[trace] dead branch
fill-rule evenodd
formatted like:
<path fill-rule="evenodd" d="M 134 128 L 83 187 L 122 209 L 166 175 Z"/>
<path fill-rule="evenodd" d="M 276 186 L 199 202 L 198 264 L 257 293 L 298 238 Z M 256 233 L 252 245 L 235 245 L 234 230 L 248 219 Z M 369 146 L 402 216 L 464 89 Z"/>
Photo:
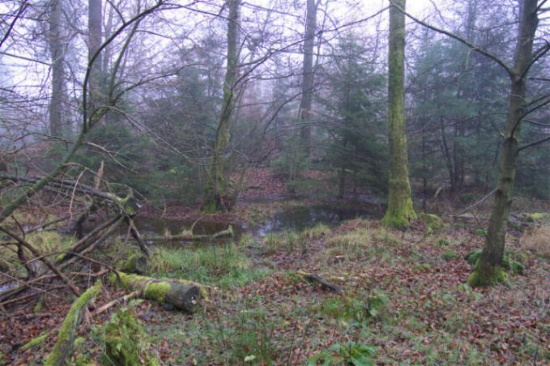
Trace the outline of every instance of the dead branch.
<path fill-rule="evenodd" d="M 16 234 L 3 227 L 0 227 L 0 230 L 11 237 L 32 253 L 35 257 L 39 257 L 41 262 L 45 265 L 61 279 L 71 290 L 76 296 L 80 296 L 80 292 L 78 288 L 73 284 L 71 280 L 66 277 L 48 258 L 41 255 L 34 247 L 34 246 Z"/>
<path fill-rule="evenodd" d="M 327 290 L 334 292 L 338 294 L 342 294 L 343 292 L 342 288 L 329 282 L 324 278 L 320 276 L 306 272 L 298 271 L 297 273 L 301 275 L 306 281 L 312 283 L 316 283 L 320 285 L 322 289 Z"/>

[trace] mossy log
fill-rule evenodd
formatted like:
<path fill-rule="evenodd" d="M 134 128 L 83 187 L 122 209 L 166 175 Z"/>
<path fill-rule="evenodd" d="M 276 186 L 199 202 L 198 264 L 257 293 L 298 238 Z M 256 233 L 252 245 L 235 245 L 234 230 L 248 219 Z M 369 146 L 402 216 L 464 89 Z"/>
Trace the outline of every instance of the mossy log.
<path fill-rule="evenodd" d="M 200 287 L 196 284 L 192 282 L 174 279 L 159 279 L 132 274 L 127 274 L 122 272 L 111 275 L 110 280 L 121 285 L 128 290 L 140 292 L 140 297 L 151 300 L 161 304 L 166 304 L 173 307 L 178 310 L 184 311 L 190 313 L 194 313 L 197 309 L 202 296 Z"/>
<path fill-rule="evenodd" d="M 76 331 L 82 319 L 83 314 L 89 303 L 93 301 L 100 292 L 102 287 L 100 281 L 97 284 L 91 287 L 76 300 L 71 307 L 59 331 L 58 338 L 51 352 L 43 364 L 46 366 L 58 366 L 65 365 L 67 360 L 72 354 L 73 347 Z"/>

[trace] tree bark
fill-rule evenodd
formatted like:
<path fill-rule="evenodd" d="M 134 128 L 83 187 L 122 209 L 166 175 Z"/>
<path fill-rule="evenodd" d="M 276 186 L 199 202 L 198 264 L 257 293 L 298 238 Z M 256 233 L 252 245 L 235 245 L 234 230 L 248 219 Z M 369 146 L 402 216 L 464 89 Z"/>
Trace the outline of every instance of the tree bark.
<path fill-rule="evenodd" d="M 405 131 L 404 98 L 404 57 L 405 35 L 405 0 L 393 0 L 390 9 L 390 29 L 388 58 L 389 68 L 389 75 L 388 90 L 389 100 L 388 113 L 391 162 L 389 184 L 389 196 L 388 207 L 383 222 L 388 226 L 402 229 L 408 227 L 410 220 L 417 218 L 413 207 L 410 184 L 408 174 L 408 164 L 407 141 Z"/>
<path fill-rule="evenodd" d="M 239 37 L 240 21 L 239 16 L 241 0 L 228 0 L 228 6 L 229 12 L 228 19 L 227 40 L 228 44 L 226 73 L 223 88 L 223 96 L 222 107 L 217 129 L 213 156 L 203 202 L 203 212 L 230 211 L 232 204 L 228 190 L 229 183 L 224 171 L 226 167 L 226 156 L 230 138 L 230 122 L 234 110 L 237 94 L 236 86 L 238 74 L 239 52 Z"/>
<path fill-rule="evenodd" d="M 307 0 L 306 13 L 306 20 L 304 40 L 304 46 L 302 70 L 302 82 L 301 89 L 302 95 L 299 110 L 299 117 L 301 126 L 300 131 L 300 135 L 302 143 L 308 158 L 311 151 L 312 144 L 311 137 L 312 130 L 310 125 L 311 121 L 312 105 L 314 83 L 313 54 L 315 39 L 315 35 L 317 24 L 317 7 L 316 0 Z"/>
<path fill-rule="evenodd" d="M 533 61 L 533 42 L 538 24 L 537 5 L 537 0 L 524 0 L 520 6 L 523 6 L 518 34 L 517 44 L 514 59 L 514 67 L 510 75 L 511 81 L 507 118 L 503 136 L 504 140 L 499 163 L 499 173 L 496 191 L 491 213 L 485 245 L 481 256 L 476 268 L 468 280 L 469 284 L 473 286 L 487 286 L 506 280 L 502 267 L 502 262 L 504 254 L 507 225 L 512 203 L 513 189 L 515 178 L 515 166 L 517 157 L 521 123 L 527 111 L 526 106 L 527 73 Z"/>

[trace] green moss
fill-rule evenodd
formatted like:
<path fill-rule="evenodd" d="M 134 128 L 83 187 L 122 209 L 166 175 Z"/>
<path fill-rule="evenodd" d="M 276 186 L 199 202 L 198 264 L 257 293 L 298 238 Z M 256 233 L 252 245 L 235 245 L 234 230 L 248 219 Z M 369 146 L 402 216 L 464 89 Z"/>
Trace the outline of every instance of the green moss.
<path fill-rule="evenodd" d="M 21 350 L 27 350 L 41 343 L 48 338 L 49 333 L 45 333 L 33 339 L 21 347 Z"/>
<path fill-rule="evenodd" d="M 497 266 L 488 273 L 483 273 L 476 269 L 469 277 L 467 281 L 468 285 L 472 287 L 483 287 L 492 286 L 501 283 L 507 283 L 507 274 L 503 268 L 499 266 Z"/>
<path fill-rule="evenodd" d="M 478 236 L 486 237 L 487 235 L 487 231 L 485 229 L 479 228 L 474 230 L 475 234 L 480 235 Z"/>
<path fill-rule="evenodd" d="M 107 324 L 104 332 L 106 364 L 113 364 L 121 366 L 135 366 L 142 365 L 155 366 L 159 364 L 156 358 L 150 356 L 149 352 L 150 344 L 147 335 L 143 327 L 135 315 L 130 310 L 124 310 L 115 314 Z"/>
<path fill-rule="evenodd" d="M 52 351 L 47 358 L 44 363 L 45 366 L 55 366 L 63 363 L 65 358 L 71 354 L 72 348 L 72 341 L 75 335 L 77 326 L 81 319 L 83 308 L 99 294 L 101 290 L 101 282 L 98 281 L 95 285 L 91 287 L 76 300 L 71 307 L 62 325 L 58 335 L 58 339 Z"/>
<path fill-rule="evenodd" d="M 482 251 L 481 249 L 471 250 L 468 254 L 465 255 L 464 259 L 467 260 L 470 265 L 475 267 L 476 266 L 479 259 L 481 257 Z"/>
<path fill-rule="evenodd" d="M 524 274 L 525 270 L 525 268 L 523 264 L 515 260 L 510 258 L 509 256 L 505 255 L 503 259 L 503 261 L 502 265 L 504 269 L 510 272 L 515 275 L 520 275 Z"/>
<path fill-rule="evenodd" d="M 164 303 L 167 293 L 169 293 L 171 289 L 171 285 L 166 282 L 149 282 L 146 286 L 143 292 L 145 297 L 160 303 Z"/>
<path fill-rule="evenodd" d="M 406 212 L 402 214 L 395 214 L 390 212 L 386 213 L 386 214 L 382 221 L 383 225 L 387 227 L 396 229 L 401 230 L 405 230 L 409 228 L 410 224 L 410 220 L 415 219 L 416 215 L 413 209 L 412 212 L 408 214 Z M 412 209 L 412 203 L 410 208 Z"/>
<path fill-rule="evenodd" d="M 544 219 L 550 219 L 550 213 L 534 213 L 530 215 L 533 219 L 537 220 Z"/>
<path fill-rule="evenodd" d="M 198 286 L 202 298 L 207 300 L 209 296 L 208 297 L 207 289 L 193 281 L 175 278 L 155 278 L 137 275 L 135 274 L 128 274 L 121 272 L 117 272 L 117 274 L 113 273 L 108 277 L 108 281 L 115 286 L 119 282 L 124 288 L 131 289 L 141 289 L 144 297 L 153 301 L 164 302 L 165 297 L 171 288 L 170 282 L 175 282 L 183 284 L 189 284 Z"/>
<path fill-rule="evenodd" d="M 502 268 L 507 271 L 515 275 L 519 275 L 524 274 L 525 268 L 523 264 L 519 261 L 512 259 L 510 253 L 505 253 L 502 260 Z M 481 257 L 482 251 L 481 249 L 477 249 L 470 252 L 464 257 L 468 262 L 471 266 L 476 267 L 480 257 Z M 513 256 L 521 257 L 521 254 L 516 254 Z"/>
<path fill-rule="evenodd" d="M 433 231 L 441 229 L 443 227 L 443 223 L 440 217 L 434 214 L 421 213 L 421 217 L 422 221 L 429 230 Z"/>

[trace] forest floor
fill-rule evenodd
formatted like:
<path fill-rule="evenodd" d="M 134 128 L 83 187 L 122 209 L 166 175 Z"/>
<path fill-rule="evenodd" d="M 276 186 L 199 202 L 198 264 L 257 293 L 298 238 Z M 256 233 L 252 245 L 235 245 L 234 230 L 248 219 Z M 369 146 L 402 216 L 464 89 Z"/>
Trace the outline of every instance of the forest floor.
<path fill-rule="evenodd" d="M 284 231 L 260 237 L 244 234 L 238 241 L 207 245 L 154 247 L 153 275 L 161 277 L 183 277 L 208 286 L 209 297 L 200 311 L 193 315 L 166 310 L 162 306 L 146 301 L 137 301 L 125 306 L 138 316 L 150 337 L 152 351 L 166 365 L 295 365 L 314 364 L 397 365 L 550 365 L 550 226 L 546 223 L 521 232 L 511 230 L 507 238 L 507 255 L 525 265 L 524 275 L 510 275 L 507 284 L 485 289 L 472 289 L 464 283 L 473 269 L 463 257 L 472 250 L 483 247 L 485 233 L 483 223 L 457 221 L 443 217 L 443 226 L 430 229 L 419 220 L 406 232 L 387 230 L 375 220 L 349 220 L 335 227 L 319 225 L 300 231 Z M 14 311 L 3 312 L 0 325 L 0 365 L 39 365 L 55 341 L 55 333 L 71 304 L 71 296 L 51 293 Z M 72 364 L 90 365 L 99 364 L 99 356 L 103 351 L 103 326 L 112 314 L 104 313 L 80 327 Z M 232 221 L 258 220 L 284 207 L 258 202 L 237 209 L 240 216 Z M 304 273 L 314 274 L 341 288 L 342 292 L 337 293 L 305 280 Z M 106 285 L 97 306 L 122 295 L 121 291 Z M 26 351 L 21 350 L 22 345 L 43 333 L 53 331 L 46 341 Z M 285 205 L 299 205 L 304 203 L 291 202 Z"/>

